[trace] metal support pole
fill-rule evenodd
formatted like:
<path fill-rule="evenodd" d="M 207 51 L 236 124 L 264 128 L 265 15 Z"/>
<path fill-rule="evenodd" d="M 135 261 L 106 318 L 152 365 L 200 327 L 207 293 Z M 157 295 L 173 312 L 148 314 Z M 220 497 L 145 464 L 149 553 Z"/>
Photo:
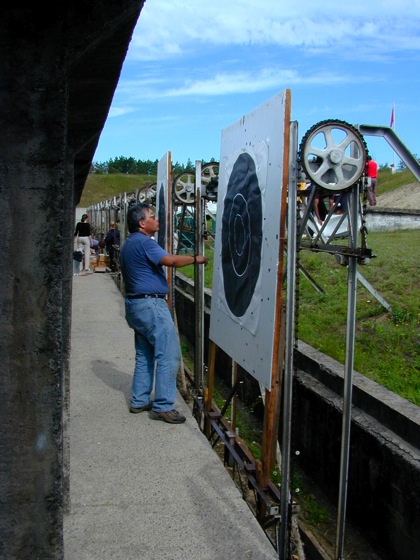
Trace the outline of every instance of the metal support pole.
<path fill-rule="evenodd" d="M 349 461 L 351 417 L 354 356 L 355 328 L 357 289 L 357 256 L 350 256 L 348 268 L 348 297 L 347 320 L 346 357 L 344 379 L 343 411 L 342 428 L 340 473 L 337 524 L 336 552 L 335 560 L 344 560 L 344 543 Z M 350 225 L 350 241 L 353 248 L 357 246 L 357 233 L 359 189 L 359 184 L 356 184 L 350 195 L 350 206 L 348 214 Z"/>
<path fill-rule="evenodd" d="M 196 390 L 198 394 L 200 390 L 204 385 L 204 284 L 204 267 L 196 264 L 194 272 L 194 291 L 195 313 L 195 345 L 194 362 Z M 194 220 L 195 224 L 194 255 L 203 254 L 204 250 L 204 243 L 203 232 L 204 228 L 203 217 L 203 201 L 201 195 L 201 161 L 196 161 L 195 186 L 195 205 Z"/>
<path fill-rule="evenodd" d="M 291 124 L 290 133 L 290 167 L 288 193 L 287 261 L 286 318 L 286 340 L 284 376 L 283 413 L 283 429 L 282 436 L 281 497 L 280 510 L 281 518 L 278 555 L 281 560 L 287 560 L 289 538 L 289 531 L 290 481 L 291 429 L 292 403 L 293 364 L 294 346 L 295 314 L 296 259 L 297 249 L 297 222 L 296 218 L 297 206 L 297 173 L 296 162 L 298 125 L 294 120 Z"/>

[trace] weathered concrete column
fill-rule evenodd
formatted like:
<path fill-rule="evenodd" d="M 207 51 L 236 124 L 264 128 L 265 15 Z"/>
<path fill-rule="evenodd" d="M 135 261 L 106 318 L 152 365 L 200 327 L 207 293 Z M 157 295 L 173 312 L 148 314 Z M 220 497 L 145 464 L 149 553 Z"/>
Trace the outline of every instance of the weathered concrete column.
<path fill-rule="evenodd" d="M 2 238 L 0 363 L 1 371 L 0 445 L 1 467 L 0 474 L 1 558 L 62 558 L 62 438 L 63 378 L 68 367 L 71 288 L 71 251 L 73 220 L 73 189 L 66 158 L 67 112 L 67 68 L 64 49 L 50 30 L 48 41 L 43 41 L 42 33 L 35 42 L 21 35 L 22 30 L 10 29 L 10 41 L 1 57 L 0 107 L 2 127 L 0 177 Z"/>
<path fill-rule="evenodd" d="M 2 261 L 0 269 L 1 326 L 0 331 L 0 559 L 61 559 L 63 555 L 63 509 L 68 508 L 70 447 L 66 433 L 69 407 L 69 371 L 74 214 L 104 125 L 131 37 L 144 0 L 92 0 L 88 2 L 66 2 L 47 7 L 29 2 L 3 8 L 0 20 L 0 115 L 2 127 L 0 138 L 0 205 Z"/>

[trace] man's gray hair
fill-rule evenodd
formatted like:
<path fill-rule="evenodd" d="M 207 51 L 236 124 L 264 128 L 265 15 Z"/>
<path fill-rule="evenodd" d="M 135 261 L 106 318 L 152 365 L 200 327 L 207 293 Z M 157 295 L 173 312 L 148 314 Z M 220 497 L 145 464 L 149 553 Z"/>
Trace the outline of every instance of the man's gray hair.
<path fill-rule="evenodd" d="M 147 203 L 140 203 L 129 207 L 127 214 L 127 223 L 128 231 L 131 233 L 137 232 L 139 229 L 139 222 L 146 219 L 147 215 L 146 210 L 152 210 L 151 206 Z"/>

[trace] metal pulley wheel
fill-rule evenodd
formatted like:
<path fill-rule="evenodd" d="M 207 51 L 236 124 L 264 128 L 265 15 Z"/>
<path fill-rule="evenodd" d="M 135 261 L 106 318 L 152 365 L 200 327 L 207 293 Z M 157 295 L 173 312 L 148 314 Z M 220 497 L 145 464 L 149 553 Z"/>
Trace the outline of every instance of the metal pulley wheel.
<path fill-rule="evenodd" d="M 156 199 L 157 183 L 155 183 L 147 187 L 146 192 L 146 201 L 150 202 L 154 202 Z"/>
<path fill-rule="evenodd" d="M 358 182 L 365 170 L 367 151 L 366 143 L 358 130 L 348 123 L 338 120 L 327 120 L 319 123 L 310 128 L 302 139 L 299 150 L 299 159 L 302 167 L 307 177 L 313 183 L 327 190 L 340 191 L 349 188 Z"/>
<path fill-rule="evenodd" d="M 219 170 L 219 162 L 213 162 L 204 165 L 201 172 L 202 192 L 202 196 L 208 200 L 217 201 L 218 182 Z"/>
<path fill-rule="evenodd" d="M 143 203 L 147 201 L 148 197 L 147 190 L 148 192 L 148 187 L 144 187 L 140 189 L 138 193 L 138 201 L 139 203 Z"/>
<path fill-rule="evenodd" d="M 185 204 L 194 204 L 195 196 L 195 174 L 183 172 L 174 179 L 173 184 L 173 192 L 176 199 Z"/>
<path fill-rule="evenodd" d="M 157 184 L 152 184 L 154 185 L 146 186 L 144 187 L 139 190 L 138 195 L 138 201 L 139 203 L 150 202 L 156 195 L 156 190 Z"/>
<path fill-rule="evenodd" d="M 213 180 L 217 179 L 219 174 L 219 163 L 217 162 L 214 162 L 203 165 L 201 171 L 201 176 L 202 184 L 206 185 Z"/>
<path fill-rule="evenodd" d="M 195 174 L 184 172 L 176 177 L 173 182 L 173 191 L 176 199 L 177 199 L 184 204 L 194 204 L 195 200 Z M 219 163 L 214 162 L 212 163 L 204 164 L 201 169 L 201 184 L 205 186 L 209 184 L 213 179 L 213 181 L 217 178 L 219 170 Z"/>

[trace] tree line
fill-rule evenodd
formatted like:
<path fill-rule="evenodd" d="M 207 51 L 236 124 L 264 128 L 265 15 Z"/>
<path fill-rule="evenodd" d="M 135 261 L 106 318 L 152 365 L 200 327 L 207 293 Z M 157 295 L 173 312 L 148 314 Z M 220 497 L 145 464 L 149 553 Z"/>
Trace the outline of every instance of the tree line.
<path fill-rule="evenodd" d="M 105 162 L 93 162 L 91 168 L 91 173 L 96 174 L 124 174 L 157 175 L 158 160 L 138 160 L 132 157 L 127 157 L 121 156 L 109 160 Z M 195 166 L 189 158 L 188 159 L 186 164 L 172 163 L 172 170 L 174 175 L 178 175 L 182 173 L 193 173 L 195 170 Z M 216 161 L 213 157 L 209 162 L 201 162 L 204 163 L 212 163 Z"/>

